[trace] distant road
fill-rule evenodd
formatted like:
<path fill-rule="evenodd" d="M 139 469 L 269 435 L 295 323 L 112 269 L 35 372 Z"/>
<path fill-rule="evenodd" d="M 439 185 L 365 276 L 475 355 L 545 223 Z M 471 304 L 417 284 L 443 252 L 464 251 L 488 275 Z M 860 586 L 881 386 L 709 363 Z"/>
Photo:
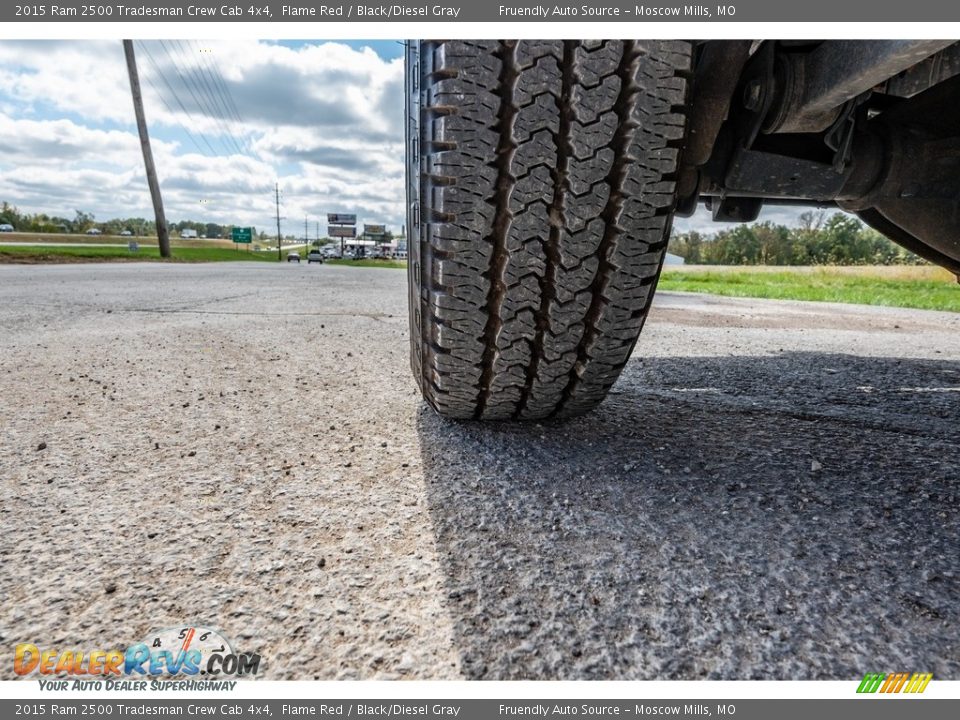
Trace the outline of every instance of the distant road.
<path fill-rule="evenodd" d="M 6 246 L 19 247 L 82 247 L 86 248 L 93 247 L 127 247 L 128 242 L 98 243 L 76 242 L 25 242 L 17 241 L 15 242 L 0 242 L 0 247 Z M 288 250 L 294 248 L 302 248 L 305 244 L 299 243 L 300 244 L 286 245 L 282 246 L 280 250 Z M 156 243 L 152 242 L 148 243 L 142 242 L 133 239 L 130 241 L 136 241 L 142 247 L 156 247 Z M 275 250 L 276 248 L 269 245 L 263 245 L 269 250 Z"/>

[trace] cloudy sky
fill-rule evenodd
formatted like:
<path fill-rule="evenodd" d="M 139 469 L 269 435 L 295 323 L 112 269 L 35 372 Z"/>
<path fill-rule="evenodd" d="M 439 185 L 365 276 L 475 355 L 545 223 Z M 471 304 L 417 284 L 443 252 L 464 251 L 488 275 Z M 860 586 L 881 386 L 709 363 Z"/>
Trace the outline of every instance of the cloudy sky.
<path fill-rule="evenodd" d="M 403 70 L 402 45 L 395 41 L 171 41 L 137 41 L 136 49 L 149 127 L 168 221 L 191 220 L 249 225 L 274 233 L 274 182 L 280 182 L 283 232 L 301 234 L 307 216 L 311 235 L 328 212 L 356 213 L 360 222 L 387 224 L 396 233 L 404 221 Z M 152 217 L 121 41 L 0 41 L 0 198 L 24 210 L 72 218 L 77 210 L 93 213 L 99 221 L 117 217 Z M 676 221 L 677 231 L 694 228 L 710 232 L 719 228 L 702 211 L 692 219 Z M 776 209 L 764 217 L 789 222 L 796 213 Z"/>
<path fill-rule="evenodd" d="M 254 225 L 269 232 L 275 227 L 274 184 L 279 180 L 284 233 L 302 233 L 305 215 L 310 217 L 310 235 L 327 212 L 358 213 L 360 222 L 386 223 L 397 233 L 403 220 L 403 93 L 402 46 L 394 41 L 318 42 L 222 41 L 144 41 L 135 44 L 152 144 L 168 218 Z M 153 217 L 137 135 L 122 45 L 119 41 L 0 41 L 0 198 L 28 212 L 41 212 L 72 218 L 76 210 L 94 213 L 98 220 L 130 216 Z"/>

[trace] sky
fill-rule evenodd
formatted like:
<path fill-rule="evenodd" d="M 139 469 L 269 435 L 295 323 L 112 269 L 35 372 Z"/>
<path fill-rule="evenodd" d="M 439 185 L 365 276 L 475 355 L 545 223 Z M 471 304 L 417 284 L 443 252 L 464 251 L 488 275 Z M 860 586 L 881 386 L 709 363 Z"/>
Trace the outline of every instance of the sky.
<path fill-rule="evenodd" d="M 276 229 L 275 183 L 280 186 L 282 233 L 301 235 L 307 218 L 309 235 L 324 234 L 326 213 L 356 213 L 360 223 L 385 224 L 396 234 L 404 222 L 403 47 L 399 41 L 193 41 L 138 41 L 135 45 L 148 125 L 167 217 L 170 222 L 186 220 L 253 226 L 272 234 Z M 0 41 L 0 198 L 25 211 L 72 218 L 79 209 L 102 221 L 117 217 L 154 217 L 143 166 L 121 41 L 33 41 Z M 697 229 L 708 233 L 720 228 L 701 210 L 693 218 L 676 220 L 675 231 Z M 790 224 L 797 212 L 774 208 L 760 217 Z"/>
<path fill-rule="evenodd" d="M 280 184 L 283 233 L 302 234 L 305 216 L 313 237 L 318 220 L 324 235 L 326 212 L 357 213 L 359 222 L 387 224 L 396 234 L 404 221 L 403 46 L 395 41 L 306 42 L 286 41 L 138 41 L 135 45 L 148 125 L 168 221 L 190 220 L 254 226 L 275 233 L 275 182 Z M 121 41 L 0 41 L 0 198 L 24 210 L 72 218 L 77 210 L 93 213 L 98 221 L 118 217 L 153 217 Z"/>

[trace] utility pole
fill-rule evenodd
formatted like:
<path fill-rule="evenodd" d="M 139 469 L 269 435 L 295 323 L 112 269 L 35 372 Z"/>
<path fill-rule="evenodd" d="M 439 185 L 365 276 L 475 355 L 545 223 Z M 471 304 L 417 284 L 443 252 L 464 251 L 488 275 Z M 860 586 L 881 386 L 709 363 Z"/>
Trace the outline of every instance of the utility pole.
<path fill-rule="evenodd" d="M 167 258 L 171 257 L 169 237 L 160 190 L 150 144 L 143 106 L 141 90 L 132 40 L 122 40 L 130 83 L 133 102 L 147 178 L 155 214 L 159 251 L 161 257 Z"/>
<path fill-rule="evenodd" d="M 279 198 L 279 188 L 278 183 L 275 184 L 276 206 L 277 236 L 278 263 L 282 259 L 281 244 L 280 213 Z"/>
<path fill-rule="evenodd" d="M 309 251 L 308 225 L 308 218 L 309 217 L 305 216 L 304 223 L 304 235 L 305 253 Z"/>

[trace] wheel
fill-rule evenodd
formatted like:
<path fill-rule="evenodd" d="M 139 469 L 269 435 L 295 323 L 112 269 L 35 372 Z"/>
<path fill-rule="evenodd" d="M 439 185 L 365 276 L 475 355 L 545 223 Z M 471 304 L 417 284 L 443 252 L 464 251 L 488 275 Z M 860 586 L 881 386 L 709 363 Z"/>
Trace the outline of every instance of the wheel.
<path fill-rule="evenodd" d="M 464 419 L 530 419 L 575 415 L 592 409 L 605 397 L 631 353 L 648 312 L 662 264 L 676 202 L 676 171 L 686 128 L 691 47 L 688 42 L 581 41 L 523 41 L 425 41 L 408 49 L 408 225 L 411 229 L 409 272 L 412 368 L 427 402 L 443 416 Z"/>

